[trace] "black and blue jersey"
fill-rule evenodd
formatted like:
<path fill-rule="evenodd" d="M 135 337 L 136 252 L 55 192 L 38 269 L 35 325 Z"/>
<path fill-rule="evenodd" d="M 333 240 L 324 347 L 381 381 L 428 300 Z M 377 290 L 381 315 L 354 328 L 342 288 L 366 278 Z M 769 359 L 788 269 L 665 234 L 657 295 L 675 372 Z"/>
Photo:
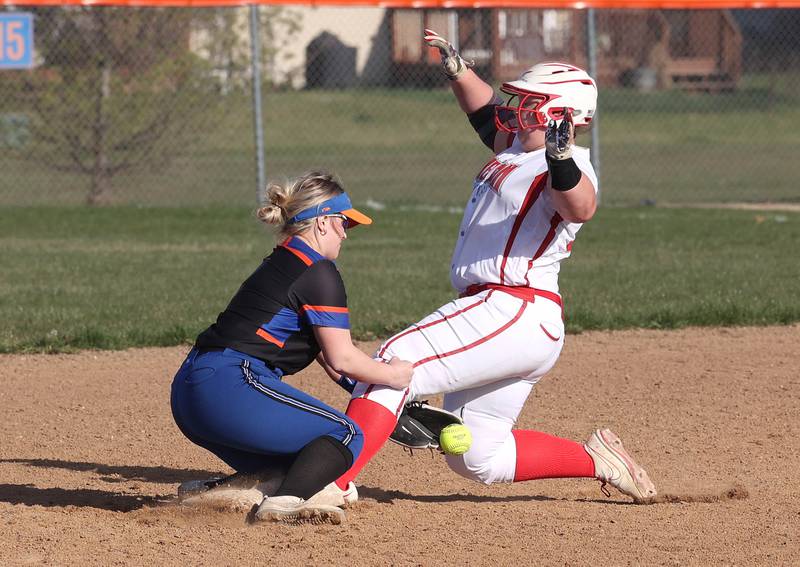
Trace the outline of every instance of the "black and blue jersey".
<path fill-rule="evenodd" d="M 197 349 L 230 348 L 260 359 L 285 374 L 293 374 L 309 365 L 321 351 L 312 329 L 314 325 L 348 329 L 350 325 L 344 283 L 334 263 L 326 259 L 298 237 L 292 237 L 280 244 L 244 282 L 223 312 L 219 314 L 216 322 L 198 336 L 196 343 Z"/>

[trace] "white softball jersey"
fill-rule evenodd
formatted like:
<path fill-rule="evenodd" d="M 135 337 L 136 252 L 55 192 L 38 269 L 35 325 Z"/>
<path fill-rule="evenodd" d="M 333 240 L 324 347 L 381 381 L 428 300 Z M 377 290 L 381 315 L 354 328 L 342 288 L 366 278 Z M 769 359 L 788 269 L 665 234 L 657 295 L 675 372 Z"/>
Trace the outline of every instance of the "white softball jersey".
<path fill-rule="evenodd" d="M 451 264 L 451 283 L 461 294 L 471 285 L 490 283 L 511 286 L 533 287 L 557 293 L 560 261 L 570 256 L 573 241 L 582 224 L 563 221 L 553 206 L 549 193 L 544 190 L 547 182 L 547 166 L 544 149 L 526 153 L 516 139 L 511 147 L 498 155 L 483 167 L 474 180 L 472 195 L 466 206 Z M 589 177 L 597 191 L 597 179 L 586 148 L 574 147 L 573 158 L 583 173 Z"/>

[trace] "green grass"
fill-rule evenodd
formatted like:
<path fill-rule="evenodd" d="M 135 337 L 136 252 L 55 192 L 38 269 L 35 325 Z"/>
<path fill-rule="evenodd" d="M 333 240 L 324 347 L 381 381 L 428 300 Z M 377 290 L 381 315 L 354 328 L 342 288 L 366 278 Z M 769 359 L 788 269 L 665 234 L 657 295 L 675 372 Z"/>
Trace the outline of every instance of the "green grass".
<path fill-rule="evenodd" d="M 41 351 L 179 344 L 189 341 L 215 318 L 240 283 L 272 248 L 272 238 L 251 218 L 246 207 L 179 208 L 115 207 L 97 209 L 41 207 L 5 208 L 0 215 L 0 320 L 0 352 Z M 675 328 L 687 325 L 763 325 L 800 321 L 800 264 L 795 260 L 800 234 L 800 214 L 710 210 L 639 208 L 605 208 L 581 231 L 571 258 L 563 264 L 561 280 L 569 331 L 639 327 Z M 391 210 L 373 213 L 376 224 L 352 231 L 339 264 L 348 288 L 356 338 L 382 337 L 415 321 L 451 297 L 447 266 L 460 215 L 437 212 Z"/>
<path fill-rule="evenodd" d="M 679 328 L 685 326 L 719 326 L 785 324 L 800 320 L 800 264 L 796 260 L 796 247 L 800 239 L 800 214 L 715 210 L 638 208 L 601 210 L 593 221 L 583 228 L 573 251 L 573 258 L 564 264 L 561 281 L 564 293 L 568 300 L 568 327 L 572 329 L 616 329 L 632 327 L 661 328 Z"/>
<path fill-rule="evenodd" d="M 607 89 L 601 95 L 598 123 L 600 137 L 602 194 L 605 205 L 631 206 L 646 200 L 676 203 L 751 201 L 800 201 L 800 161 L 800 129 L 791 126 L 800 122 L 800 75 L 747 77 L 739 91 L 727 94 L 693 94 L 678 92 L 639 93 L 631 90 Z M 395 203 L 404 202 L 460 205 L 469 189 L 473 175 L 489 157 L 447 90 L 368 89 L 340 91 L 265 92 L 264 106 L 267 178 L 280 180 L 311 168 L 326 168 L 337 172 L 357 199 Z M 191 206 L 207 204 L 236 204 L 247 206 L 255 202 L 255 164 L 250 101 L 245 95 L 232 95 L 224 100 L 219 113 L 192 127 L 193 141 L 167 169 L 124 174 L 115 179 L 112 203 L 157 206 Z M 55 173 L 35 164 L 13 161 L 7 151 L 0 151 L 0 205 L 54 205 L 81 204 L 87 191 L 87 179 L 76 175 Z M 0 113 L 25 111 L 7 106 L 0 98 Z M 588 135 L 578 141 L 588 146 Z"/>

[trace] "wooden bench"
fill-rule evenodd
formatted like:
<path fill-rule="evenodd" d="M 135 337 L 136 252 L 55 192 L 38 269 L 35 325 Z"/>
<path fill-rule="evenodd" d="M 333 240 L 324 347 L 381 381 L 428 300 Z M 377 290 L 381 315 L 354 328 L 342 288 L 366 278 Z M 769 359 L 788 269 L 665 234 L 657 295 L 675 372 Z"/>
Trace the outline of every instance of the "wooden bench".
<path fill-rule="evenodd" d="M 715 91 L 732 90 L 735 86 L 735 82 L 725 73 L 718 68 L 716 60 L 712 57 L 698 57 L 696 58 L 677 58 L 670 61 L 667 65 L 667 71 L 672 79 L 674 87 L 687 90 L 704 91 Z"/>
<path fill-rule="evenodd" d="M 704 58 L 677 58 L 669 61 L 667 68 L 671 76 L 676 77 L 704 77 L 718 72 L 715 58 Z"/>

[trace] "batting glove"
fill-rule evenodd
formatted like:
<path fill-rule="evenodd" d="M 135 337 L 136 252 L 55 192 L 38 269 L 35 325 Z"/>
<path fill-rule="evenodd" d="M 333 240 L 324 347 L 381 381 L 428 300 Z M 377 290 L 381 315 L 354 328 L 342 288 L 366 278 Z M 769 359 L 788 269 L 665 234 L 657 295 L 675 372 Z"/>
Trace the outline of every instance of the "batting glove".
<path fill-rule="evenodd" d="M 474 61 L 466 61 L 461 57 L 452 44 L 432 30 L 424 29 L 424 39 L 427 45 L 439 50 L 442 64 L 445 75 L 451 80 L 455 80 L 469 68 L 474 66 Z"/>
<path fill-rule="evenodd" d="M 572 146 L 574 139 L 574 127 L 571 110 L 567 109 L 564 117 L 561 121 L 557 122 L 551 119 L 548 124 L 545 138 L 546 154 L 550 159 L 559 161 L 567 159 L 572 156 Z"/>

